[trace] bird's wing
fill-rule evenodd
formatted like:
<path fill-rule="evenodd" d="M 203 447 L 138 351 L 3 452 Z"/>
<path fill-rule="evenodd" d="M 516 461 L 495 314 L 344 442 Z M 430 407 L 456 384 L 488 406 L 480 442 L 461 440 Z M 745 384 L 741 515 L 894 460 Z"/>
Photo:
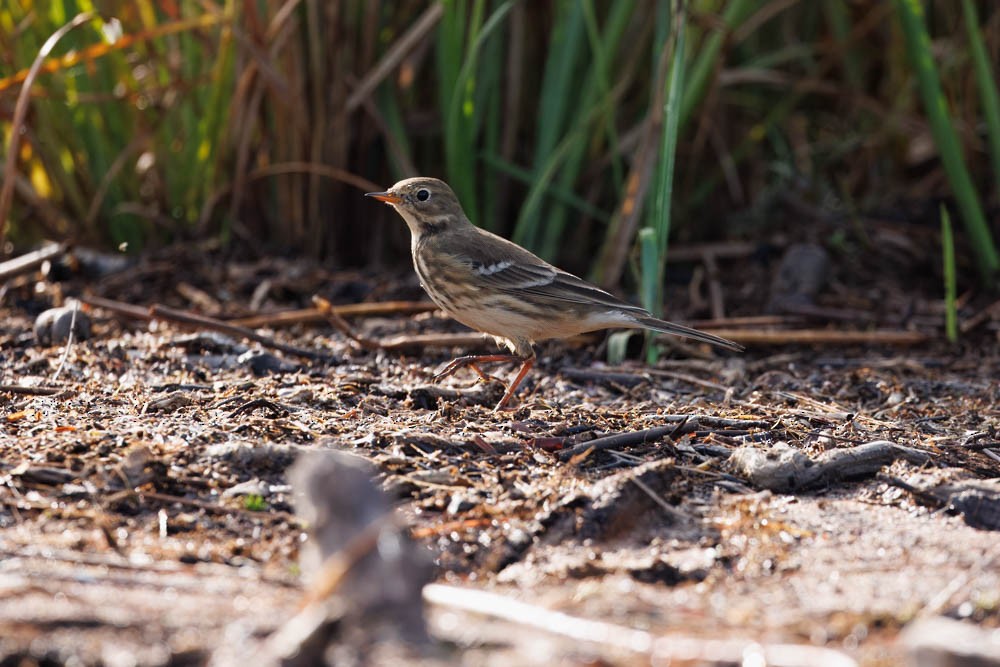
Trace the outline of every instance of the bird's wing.
<path fill-rule="evenodd" d="M 556 269 L 550 280 L 544 284 L 528 285 L 512 290 L 523 294 L 529 294 L 536 298 L 549 299 L 556 301 L 621 310 L 638 315 L 644 315 L 648 313 L 643 309 L 627 303 L 607 292 L 572 274 Z"/>
<path fill-rule="evenodd" d="M 637 316 L 649 316 L 647 311 L 624 301 L 576 276 L 555 267 L 522 248 L 499 237 L 493 236 L 489 244 L 481 244 L 473 241 L 451 251 L 455 257 L 469 266 L 482 285 L 505 292 L 513 296 L 522 296 L 557 303 L 568 303 L 599 308 L 619 309 Z"/>

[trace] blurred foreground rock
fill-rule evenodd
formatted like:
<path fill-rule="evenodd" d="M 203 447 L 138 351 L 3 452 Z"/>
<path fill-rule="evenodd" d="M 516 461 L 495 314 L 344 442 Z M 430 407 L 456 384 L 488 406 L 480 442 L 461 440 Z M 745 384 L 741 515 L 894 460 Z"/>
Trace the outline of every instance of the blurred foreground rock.
<path fill-rule="evenodd" d="M 297 513 L 309 527 L 310 540 L 303 548 L 301 561 L 306 590 L 301 609 L 264 642 L 260 653 L 254 653 L 254 664 L 296 666 L 385 663 L 387 651 L 399 659 L 415 658 L 429 648 L 421 591 L 432 575 L 429 559 L 397 526 L 386 496 L 371 481 L 377 472 L 368 462 L 356 456 L 334 451 L 312 452 L 302 455 L 288 473 L 296 494 Z M 216 655 L 215 665 L 245 664 L 248 655 L 230 646 Z"/>

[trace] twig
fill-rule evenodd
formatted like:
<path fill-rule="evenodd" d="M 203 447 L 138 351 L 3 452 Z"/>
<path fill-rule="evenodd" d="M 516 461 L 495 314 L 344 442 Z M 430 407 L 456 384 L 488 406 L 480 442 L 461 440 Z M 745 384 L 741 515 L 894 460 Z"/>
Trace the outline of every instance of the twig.
<path fill-rule="evenodd" d="M 47 261 L 51 261 L 65 253 L 68 246 L 64 244 L 49 243 L 44 247 L 4 262 L 0 263 L 0 283 L 18 275 L 32 271 Z M 2 241 L 2 230 L 0 230 L 0 241 Z"/>
<path fill-rule="evenodd" d="M 761 331 L 756 331 L 741 329 L 711 329 L 711 333 L 745 345 L 868 345 L 916 345 L 928 342 L 931 337 L 921 332 L 911 331 L 876 330 L 872 331 L 845 331 L 818 329 L 808 329 Z"/>
<path fill-rule="evenodd" d="M 344 320 L 342 316 L 334 311 L 332 305 L 328 300 L 316 295 L 312 300 L 316 307 L 324 316 L 332 326 L 346 336 L 360 348 L 368 350 L 372 350 L 381 349 L 381 345 L 376 341 L 361 336 L 355 332 L 353 328 Z"/>
<path fill-rule="evenodd" d="M 578 444 L 559 452 L 557 456 L 563 461 L 569 460 L 578 454 L 591 449 L 598 450 L 642 444 L 660 439 L 666 436 L 673 437 L 697 431 L 703 426 L 725 428 L 735 427 L 748 429 L 755 428 L 768 428 L 772 426 L 772 421 L 719 417 L 708 415 L 684 414 L 657 415 L 657 420 L 672 424 L 668 426 L 660 426 L 638 431 L 613 434 Z"/>
<path fill-rule="evenodd" d="M 975 315 L 962 322 L 959 330 L 964 334 L 976 328 L 991 319 L 1000 317 L 1000 300 L 998 300 L 988 306 Z"/>
<path fill-rule="evenodd" d="M 421 350 L 427 347 L 445 347 L 474 346 L 483 344 L 486 340 L 485 334 L 475 333 L 443 334 L 404 335 L 382 340 L 378 340 L 362 336 L 355 331 L 353 327 L 340 316 L 330 302 L 318 296 L 313 296 L 313 302 L 319 311 L 323 314 L 333 327 L 345 335 L 359 347 L 368 350 L 403 351 L 412 349 Z"/>
<path fill-rule="evenodd" d="M 713 390 L 724 392 L 730 388 L 720 384 L 698 378 L 692 375 L 671 371 L 656 369 L 649 369 L 645 372 L 654 377 L 663 377 L 698 386 Z"/>
<path fill-rule="evenodd" d="M 626 369 L 620 370 L 614 369 L 570 367 L 572 368 L 561 368 L 558 373 L 562 376 L 578 382 L 599 382 L 612 383 L 630 388 L 645 382 L 649 382 L 651 378 L 643 369 Z"/>
<path fill-rule="evenodd" d="M 245 402 L 237 407 L 230 412 L 229 417 L 233 418 L 245 415 L 250 414 L 259 409 L 263 409 L 267 411 L 268 417 L 274 419 L 288 414 L 288 409 L 270 400 L 262 398 L 258 398 Z"/>
<path fill-rule="evenodd" d="M 156 304 L 149 308 L 149 313 L 153 318 L 201 329 L 207 329 L 234 336 L 248 339 L 279 351 L 307 358 L 333 362 L 336 358 L 329 354 L 282 343 L 248 328 L 233 325 L 215 318 L 177 310 L 160 304 Z"/>
<path fill-rule="evenodd" d="M 90 306 L 106 310 L 129 319 L 144 321 L 150 321 L 154 318 L 150 315 L 148 307 L 147 308 L 96 296 L 80 296 L 79 301 Z"/>
<path fill-rule="evenodd" d="M 34 386 L 0 384 L 0 393 L 9 393 L 22 395 L 50 396 L 60 393 L 64 389 L 56 387 Z"/>
<path fill-rule="evenodd" d="M 342 317 L 392 315 L 408 315 L 428 312 L 438 309 L 433 303 L 424 301 L 390 301 L 385 302 L 330 305 L 331 310 Z M 230 324 L 252 328 L 272 328 L 302 324 L 326 322 L 327 318 L 322 309 L 318 307 L 292 310 L 226 320 Z"/>
<path fill-rule="evenodd" d="M 645 631 L 605 622 L 582 618 L 513 599 L 496 593 L 440 584 L 429 584 L 423 588 L 423 597 L 427 603 L 454 610 L 478 614 L 583 642 L 650 656 L 653 664 L 672 664 L 675 660 L 687 664 L 691 662 L 710 664 L 765 664 L 777 667 L 808 665 L 815 667 L 856 667 L 856 662 L 848 656 L 830 649 L 807 645 L 779 644 L 761 644 L 748 640 L 717 640 L 684 636 L 657 636 Z"/>
<path fill-rule="evenodd" d="M 643 444 L 656 441 L 675 432 L 678 427 L 673 426 L 662 426 L 631 432 L 620 433 L 595 439 L 575 445 L 567 449 L 560 451 L 557 455 L 560 460 L 565 461 L 580 453 L 590 450 L 594 451 Z"/>
<path fill-rule="evenodd" d="M 788 326 L 800 322 L 802 318 L 794 316 L 782 315 L 761 315 L 757 316 L 728 317 L 717 319 L 690 320 L 689 325 L 699 329 L 716 329 L 732 327 L 763 327 Z"/>

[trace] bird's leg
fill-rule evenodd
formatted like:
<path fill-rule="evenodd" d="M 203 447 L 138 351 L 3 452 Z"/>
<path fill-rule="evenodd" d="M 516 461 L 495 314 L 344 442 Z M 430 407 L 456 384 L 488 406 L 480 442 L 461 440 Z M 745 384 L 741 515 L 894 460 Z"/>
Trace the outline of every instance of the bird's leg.
<path fill-rule="evenodd" d="M 518 361 L 523 361 L 522 357 L 509 354 L 496 354 L 494 355 L 471 355 L 459 357 L 450 362 L 447 366 L 435 375 L 432 380 L 436 382 L 455 373 L 457 371 L 464 367 L 469 366 L 484 380 L 499 380 L 484 373 L 478 366 L 478 364 Z"/>
<path fill-rule="evenodd" d="M 502 398 L 494 408 L 494 412 L 501 410 L 507 405 L 517 388 L 524 379 L 533 366 L 536 358 L 533 354 L 529 356 L 523 356 L 511 354 L 497 354 L 493 355 L 470 355 L 456 358 L 431 379 L 436 382 L 453 374 L 460 369 L 467 366 L 471 367 L 482 379 L 499 381 L 503 384 L 499 379 L 483 373 L 477 364 L 488 363 L 511 362 L 516 361 L 522 364 L 513 381 L 508 385 Z"/>
<path fill-rule="evenodd" d="M 523 362 L 521 367 L 518 373 L 514 379 L 510 384 L 499 402 L 492 411 L 496 412 L 504 408 L 509 401 L 516 389 L 533 366 L 535 362 L 535 355 L 527 357 L 514 357 Z"/>

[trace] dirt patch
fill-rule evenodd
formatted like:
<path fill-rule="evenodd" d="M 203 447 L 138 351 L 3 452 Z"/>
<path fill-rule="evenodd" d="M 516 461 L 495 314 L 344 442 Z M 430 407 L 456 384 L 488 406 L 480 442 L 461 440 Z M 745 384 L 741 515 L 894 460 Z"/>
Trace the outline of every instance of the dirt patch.
<path fill-rule="evenodd" d="M 679 343 L 656 367 L 603 365 L 601 340 L 545 344 L 513 411 L 493 413 L 503 387 L 462 372 L 436 386 L 429 378 L 460 349 L 425 347 L 417 352 L 362 349 L 323 323 L 262 331 L 287 345 L 323 352 L 324 358 L 297 357 L 233 337 L 129 320 L 98 308 L 90 312 L 93 337 L 69 346 L 37 346 L 31 333 L 35 314 L 67 292 L 88 292 L 145 307 L 155 300 L 190 309 L 200 293 L 214 316 L 246 315 L 226 303 L 249 303 L 267 274 L 266 307 L 301 307 L 316 292 L 345 303 L 361 293 L 372 301 L 418 297 L 417 286 L 393 287 L 360 277 L 292 266 L 228 264 L 192 271 L 178 292 L 176 265 L 161 259 L 97 281 L 13 285 L 0 312 L 1 384 L 59 389 L 50 396 L 0 391 L 0 591 L 0 663 L 11 664 L 148 664 L 204 664 L 222 646 L 265 638 L 295 613 L 302 598 L 298 559 L 306 528 L 296 516 L 286 470 L 303 450 L 342 449 L 372 460 L 408 531 L 434 560 L 437 580 L 485 589 L 556 610 L 667 636 L 747 639 L 835 647 L 870 665 L 897 664 L 904 651 L 896 640 L 899 630 L 918 617 L 943 614 L 995 628 L 1000 620 L 1000 566 L 990 490 L 957 501 L 962 484 L 1000 477 L 1000 357 L 993 332 L 974 331 L 963 347 L 767 347 L 728 357 Z M 785 442 L 812 465 L 827 453 L 881 440 L 921 452 L 923 461 L 902 457 L 786 493 L 754 487 L 729 459 L 742 446 L 766 451 Z M 506 623 L 465 617 L 458 633 L 435 612 L 432 633 L 457 643 L 433 661 L 524 662 L 571 653 L 628 665 L 641 657 L 555 639 L 542 631 L 504 630 Z M 437 313 L 356 318 L 352 325 L 369 338 L 460 330 Z M 934 305 L 911 299 L 912 331 L 929 321 Z M 847 295 L 822 307 L 863 308 Z"/>

